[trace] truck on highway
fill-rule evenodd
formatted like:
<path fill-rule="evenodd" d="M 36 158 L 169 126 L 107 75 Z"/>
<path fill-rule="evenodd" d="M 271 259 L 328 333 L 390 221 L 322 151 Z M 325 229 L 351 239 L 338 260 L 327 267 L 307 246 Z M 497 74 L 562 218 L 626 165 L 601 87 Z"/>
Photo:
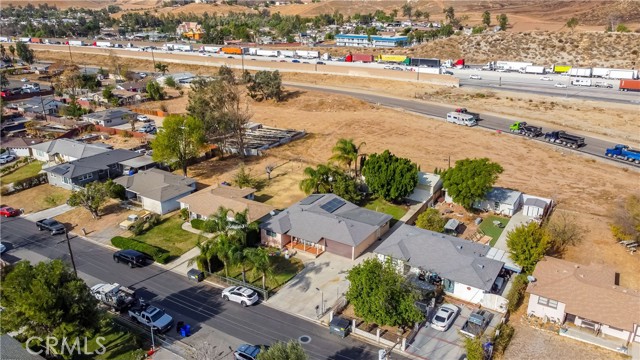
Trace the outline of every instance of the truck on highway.
<path fill-rule="evenodd" d="M 43 43 L 43 39 L 39 38 L 31 38 L 31 41 L 29 42 L 36 44 L 41 44 Z"/>
<path fill-rule="evenodd" d="M 199 50 L 201 52 L 212 53 L 216 53 L 220 51 L 220 47 L 218 46 L 208 46 L 204 45 L 206 46 L 201 46 Z"/>
<path fill-rule="evenodd" d="M 480 337 L 488 327 L 493 317 L 493 313 L 483 309 L 477 309 L 471 313 L 467 321 L 463 325 L 460 331 L 465 336 L 472 338 Z"/>
<path fill-rule="evenodd" d="M 584 137 L 569 134 L 564 131 L 552 131 L 545 134 L 544 137 L 545 141 L 559 144 L 564 146 L 573 148 L 577 148 L 581 147 L 585 145 L 585 141 Z"/>
<path fill-rule="evenodd" d="M 628 145 L 617 144 L 612 148 L 607 148 L 605 152 L 605 156 L 615 158 L 621 159 L 627 161 L 633 162 L 640 165 L 640 150 L 631 149 Z"/>
<path fill-rule="evenodd" d="M 280 50 L 280 57 L 284 57 L 291 58 L 295 56 L 295 51 L 293 50 Z"/>
<path fill-rule="evenodd" d="M 434 74 L 441 74 L 441 68 L 439 67 L 417 67 L 411 69 L 414 70 L 419 73 Z"/>
<path fill-rule="evenodd" d="M 480 115 L 481 114 L 468 111 L 466 108 L 459 108 L 455 109 L 455 112 L 460 113 L 461 113 L 473 116 L 473 117 L 476 121 L 479 120 L 480 120 Z"/>
<path fill-rule="evenodd" d="M 38 230 L 42 231 L 46 230 L 51 232 L 51 235 L 62 234 L 66 233 L 66 227 L 61 223 L 54 219 L 43 219 L 36 222 L 36 227 L 37 225 Z"/>
<path fill-rule="evenodd" d="M 247 48 L 233 47 L 222 47 L 220 51 L 225 54 L 238 55 L 247 54 L 248 50 Z"/>
<path fill-rule="evenodd" d="M 30 43 L 31 39 L 30 37 L 21 37 L 17 40 L 19 41 L 17 42 Z"/>
<path fill-rule="evenodd" d="M 375 58 L 377 62 L 386 63 L 401 63 L 407 65 L 410 63 L 410 59 L 408 56 L 402 55 L 398 55 L 380 54 Z"/>
<path fill-rule="evenodd" d="M 569 73 L 569 76 L 586 77 L 591 77 L 592 75 L 592 68 L 571 68 L 568 73 Z"/>
<path fill-rule="evenodd" d="M 521 69 L 520 72 L 521 73 L 532 74 L 545 74 L 546 72 L 546 70 L 544 66 L 525 66 L 527 67 Z"/>
<path fill-rule="evenodd" d="M 321 56 L 320 55 L 319 51 L 299 50 L 295 50 L 296 57 L 297 56 L 301 58 L 306 58 L 311 59 L 318 58 Z"/>
<path fill-rule="evenodd" d="M 473 126 L 477 125 L 477 122 L 473 115 L 463 113 L 455 112 L 449 112 L 447 115 L 446 120 L 447 122 L 456 124 L 461 125 L 469 126 Z"/>
<path fill-rule="evenodd" d="M 428 58 L 410 58 L 410 64 L 411 66 L 424 67 L 435 67 L 439 68 L 441 66 L 441 62 L 440 59 Z"/>
<path fill-rule="evenodd" d="M 609 72 L 615 69 L 605 68 L 592 68 L 592 77 L 604 78 L 608 77 Z"/>
<path fill-rule="evenodd" d="M 636 70 L 625 70 L 613 69 L 608 73 L 607 78 L 612 79 L 629 79 L 629 80 L 638 78 L 638 71 Z"/>
<path fill-rule="evenodd" d="M 538 137 L 543 135 L 542 128 L 537 126 L 529 125 L 523 121 L 519 121 L 511 125 L 509 129 L 512 133 L 514 133 L 529 137 Z"/>
<path fill-rule="evenodd" d="M 502 61 L 499 61 L 495 62 L 495 69 L 493 70 L 515 71 L 520 71 L 520 70 L 525 68 L 528 66 L 533 66 L 533 63 L 527 62 L 522 62 Z"/>
<path fill-rule="evenodd" d="M 554 64 L 553 68 L 553 72 L 556 73 L 566 73 L 570 71 L 572 67 L 569 65 L 556 65 Z"/>
<path fill-rule="evenodd" d="M 109 284 L 100 283 L 92 287 L 90 291 L 93 296 L 102 303 L 119 312 L 127 310 L 133 306 L 136 301 L 135 290 L 128 288 L 117 283 Z"/>
<path fill-rule="evenodd" d="M 134 321 L 149 327 L 162 333 L 168 331 L 174 323 L 174 319 L 163 310 L 147 304 L 141 299 L 138 305 L 128 310 L 129 317 Z"/>
<path fill-rule="evenodd" d="M 613 88 L 613 84 L 603 81 L 596 81 L 594 84 L 595 87 L 608 88 Z"/>
<path fill-rule="evenodd" d="M 93 46 L 100 47 L 113 47 L 113 43 L 112 43 L 108 41 L 97 41 L 93 43 Z"/>
<path fill-rule="evenodd" d="M 356 62 L 369 63 L 374 62 L 374 55 L 362 54 L 355 53 L 357 54 L 348 54 L 345 58 L 345 62 Z"/>
<path fill-rule="evenodd" d="M 443 67 L 450 68 L 463 68 L 465 65 L 465 60 L 463 59 L 459 59 L 455 61 L 454 61 L 450 59 L 445 61 L 442 64 Z"/>
<path fill-rule="evenodd" d="M 261 49 L 257 49 L 256 54 L 257 56 L 272 57 L 278 57 L 279 55 L 279 51 L 277 50 L 271 50 Z"/>
<path fill-rule="evenodd" d="M 592 83 L 591 79 L 574 79 L 572 80 L 571 81 L 571 85 L 576 86 L 585 86 L 589 87 L 593 84 Z"/>
<path fill-rule="evenodd" d="M 83 41 L 79 40 L 69 40 L 67 43 L 67 45 L 74 46 L 83 46 L 85 45 Z"/>
<path fill-rule="evenodd" d="M 619 89 L 621 91 L 640 91 L 640 80 L 620 80 Z"/>

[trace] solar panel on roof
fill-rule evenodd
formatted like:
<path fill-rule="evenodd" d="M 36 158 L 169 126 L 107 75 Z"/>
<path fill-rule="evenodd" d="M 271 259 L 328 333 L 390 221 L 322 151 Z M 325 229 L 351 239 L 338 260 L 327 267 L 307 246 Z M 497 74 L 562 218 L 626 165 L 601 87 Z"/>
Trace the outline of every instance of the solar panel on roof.
<path fill-rule="evenodd" d="M 313 194 L 315 195 L 311 195 L 304 199 L 300 201 L 300 205 L 308 205 L 312 204 L 324 196 L 325 195 Z"/>
<path fill-rule="evenodd" d="M 347 203 L 343 200 L 341 199 L 335 198 L 320 206 L 320 208 L 321 208 L 329 213 L 332 213 Z"/>

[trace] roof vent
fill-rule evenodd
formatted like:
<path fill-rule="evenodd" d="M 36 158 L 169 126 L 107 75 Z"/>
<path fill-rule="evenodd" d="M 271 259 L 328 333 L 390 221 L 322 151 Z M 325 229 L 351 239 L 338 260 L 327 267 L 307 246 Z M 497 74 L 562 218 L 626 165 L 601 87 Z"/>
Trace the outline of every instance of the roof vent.
<path fill-rule="evenodd" d="M 462 249 L 462 245 L 458 245 L 456 246 L 460 251 Z"/>
<path fill-rule="evenodd" d="M 484 265 L 482 264 L 477 265 L 482 269 L 484 269 Z"/>

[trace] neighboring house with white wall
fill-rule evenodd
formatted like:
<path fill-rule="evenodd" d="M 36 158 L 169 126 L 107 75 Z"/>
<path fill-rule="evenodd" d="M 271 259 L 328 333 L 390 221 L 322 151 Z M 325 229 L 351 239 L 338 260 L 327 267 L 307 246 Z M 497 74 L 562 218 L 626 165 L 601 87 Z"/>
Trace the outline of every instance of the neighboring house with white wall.
<path fill-rule="evenodd" d="M 134 198 L 141 203 L 143 208 L 152 212 L 162 215 L 180 208 L 179 199 L 195 191 L 196 187 L 196 180 L 187 177 L 173 174 L 169 172 L 154 168 L 141 171 L 131 176 L 124 176 L 115 180 L 115 182 L 125 187 L 127 199 Z"/>
<path fill-rule="evenodd" d="M 107 152 L 112 150 L 111 146 L 104 144 L 90 144 L 70 139 L 63 138 L 41 143 L 30 146 L 32 150 L 32 155 L 36 160 L 43 161 L 47 163 L 62 163 L 69 162 L 83 158 Z"/>
<path fill-rule="evenodd" d="M 593 264 L 586 266 L 564 260 L 549 257 L 545 257 L 537 265 L 532 275 L 536 279 L 528 285 L 527 292 L 530 294 L 527 313 L 536 317 L 553 319 L 561 323 L 572 323 L 577 326 L 592 330 L 594 334 L 608 335 L 629 342 L 640 343 L 640 291 L 620 287 L 617 282 L 617 273 L 606 266 Z"/>
<path fill-rule="evenodd" d="M 42 142 L 42 140 L 33 138 L 17 137 L 5 137 L 0 140 L 1 147 L 7 149 L 12 154 L 16 156 L 21 157 L 32 156 L 32 151 L 31 146 L 38 144 Z"/>
<path fill-rule="evenodd" d="M 506 311 L 506 299 L 496 294 L 492 294 L 492 289 L 505 263 L 486 257 L 491 247 L 455 237 L 403 224 L 395 230 L 374 250 L 379 260 L 384 261 L 390 258 L 400 273 L 409 277 L 422 289 L 429 285 L 420 286 L 418 278 L 421 273 L 427 277 L 431 274 L 436 275 L 442 279 L 442 287 L 446 294 L 462 300 L 500 311 Z"/>
<path fill-rule="evenodd" d="M 494 187 L 485 195 L 484 199 L 477 201 L 473 204 L 473 207 L 479 210 L 488 211 L 507 216 L 512 216 L 521 208 L 522 202 L 522 192 L 499 187 Z"/>
<path fill-rule="evenodd" d="M 271 206 L 260 202 L 254 201 L 254 194 L 257 189 L 247 188 L 239 188 L 221 185 L 223 186 L 211 186 L 179 199 L 180 207 L 188 209 L 190 219 L 206 219 L 217 212 L 220 207 L 231 210 L 230 217 L 237 213 L 247 210 L 248 222 L 259 221 L 270 215 L 276 209 Z"/>
<path fill-rule="evenodd" d="M 418 182 L 412 193 L 406 198 L 409 200 L 418 203 L 426 203 L 426 207 L 433 207 L 442 191 L 442 181 L 439 175 L 425 172 L 418 172 Z"/>

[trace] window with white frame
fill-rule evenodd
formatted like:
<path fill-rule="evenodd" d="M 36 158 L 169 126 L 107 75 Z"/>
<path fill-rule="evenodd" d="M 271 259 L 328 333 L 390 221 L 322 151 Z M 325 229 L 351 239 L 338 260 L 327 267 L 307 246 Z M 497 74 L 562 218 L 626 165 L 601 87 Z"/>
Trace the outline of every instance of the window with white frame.
<path fill-rule="evenodd" d="M 276 233 L 270 230 L 265 230 L 267 236 L 272 237 L 276 237 Z"/>
<path fill-rule="evenodd" d="M 558 305 L 558 301 L 539 296 L 538 299 L 538 304 L 541 305 L 555 309 L 557 309 Z"/>
<path fill-rule="evenodd" d="M 86 174 L 79 177 L 80 182 L 81 181 L 88 180 L 93 178 L 93 174 L 91 173 L 87 174 Z"/>

